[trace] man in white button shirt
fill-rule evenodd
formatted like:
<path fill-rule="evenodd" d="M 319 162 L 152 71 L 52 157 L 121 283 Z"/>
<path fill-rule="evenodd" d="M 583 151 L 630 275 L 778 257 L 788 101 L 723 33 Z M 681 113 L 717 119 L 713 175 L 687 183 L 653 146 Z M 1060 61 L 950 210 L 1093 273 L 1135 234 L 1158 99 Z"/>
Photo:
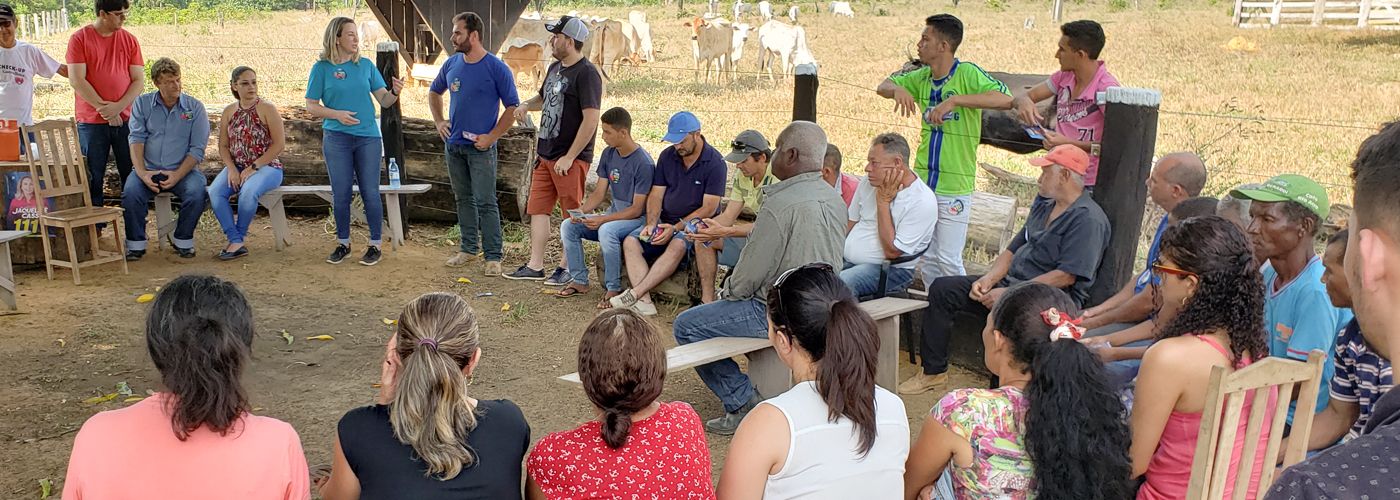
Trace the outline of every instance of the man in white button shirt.
<path fill-rule="evenodd" d="M 937 199 L 932 191 L 909 167 L 910 148 L 907 141 L 899 134 L 887 133 L 875 137 L 869 151 L 865 178 L 860 181 L 848 210 L 848 232 L 844 248 L 845 267 L 839 275 L 858 297 L 868 298 L 879 294 L 879 277 L 883 262 L 924 253 L 932 238 L 937 218 L 927 215 L 937 211 Z M 912 283 L 917 262 L 912 258 L 907 262 L 891 265 L 887 272 L 884 292 L 889 293 L 905 289 Z"/>

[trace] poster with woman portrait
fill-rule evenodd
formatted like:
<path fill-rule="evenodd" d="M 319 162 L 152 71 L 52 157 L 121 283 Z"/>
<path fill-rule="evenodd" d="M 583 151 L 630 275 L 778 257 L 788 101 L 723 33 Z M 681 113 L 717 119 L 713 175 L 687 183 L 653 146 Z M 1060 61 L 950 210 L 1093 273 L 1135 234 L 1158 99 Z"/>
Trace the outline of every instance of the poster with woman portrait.
<path fill-rule="evenodd" d="M 34 180 L 28 172 L 12 172 L 5 174 L 3 196 L 0 196 L 0 206 L 5 208 L 2 229 L 28 231 L 37 235 L 39 228 L 39 220 L 37 188 Z"/>

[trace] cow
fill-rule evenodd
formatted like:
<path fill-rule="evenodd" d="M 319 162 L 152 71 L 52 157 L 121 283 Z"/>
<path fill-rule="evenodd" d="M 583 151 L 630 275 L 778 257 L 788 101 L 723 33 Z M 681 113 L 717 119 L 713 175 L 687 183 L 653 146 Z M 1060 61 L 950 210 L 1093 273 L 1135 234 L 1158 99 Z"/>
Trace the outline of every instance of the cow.
<path fill-rule="evenodd" d="M 771 3 L 766 0 L 758 2 L 758 6 L 761 18 L 766 22 L 773 19 L 773 12 Z"/>
<path fill-rule="evenodd" d="M 535 43 L 527 43 L 520 46 L 506 45 L 500 56 L 501 58 L 511 70 L 513 75 L 518 75 L 522 72 L 531 76 L 534 82 L 539 83 L 546 66 L 546 55 L 542 46 Z"/>
<path fill-rule="evenodd" d="M 708 83 L 711 70 L 715 70 L 716 82 L 718 84 L 727 72 L 733 81 L 733 65 L 737 58 L 736 52 L 741 52 L 743 43 L 747 38 L 748 24 L 732 25 L 725 19 L 707 20 L 700 17 L 696 17 L 683 25 L 692 29 L 692 49 L 695 62 L 695 80 L 700 81 L 702 69 L 704 73 L 704 81 Z"/>
<path fill-rule="evenodd" d="M 751 4 L 744 3 L 742 0 L 736 0 L 733 5 L 732 11 L 733 17 L 737 22 L 742 16 L 750 13 L 751 9 Z"/>
<path fill-rule="evenodd" d="M 623 25 L 624 36 L 628 38 L 628 46 L 630 53 L 630 57 L 634 64 L 642 62 L 653 62 L 655 55 L 649 25 L 646 14 L 642 11 L 632 10 L 629 14 L 629 21 Z"/>
<path fill-rule="evenodd" d="M 759 72 L 767 70 L 771 82 L 775 82 L 773 72 L 774 64 L 779 64 L 779 74 L 785 77 L 791 74 L 796 64 L 815 62 L 807 45 L 805 31 L 802 27 L 790 25 L 773 19 L 758 28 L 758 34 L 760 50 L 759 55 Z"/>
<path fill-rule="evenodd" d="M 374 47 L 380 42 L 386 41 L 390 40 L 382 26 L 376 19 L 371 19 L 357 24 L 359 41 L 365 46 Z"/>
<path fill-rule="evenodd" d="M 799 7 L 795 5 L 789 7 L 788 13 L 788 17 L 790 21 L 795 25 L 798 21 Z"/>
<path fill-rule="evenodd" d="M 589 38 L 592 43 L 591 52 L 585 54 L 595 64 L 605 79 L 611 82 L 611 75 L 607 68 L 611 66 L 611 73 L 616 73 L 621 60 L 630 60 L 631 52 L 622 21 L 600 18 L 595 18 L 589 25 Z"/>
<path fill-rule="evenodd" d="M 732 82 L 738 69 L 738 62 L 742 55 L 744 46 L 752 29 L 750 25 L 745 23 L 737 23 L 733 25 L 733 38 L 731 50 L 727 57 L 728 61 L 728 71 Z"/>
<path fill-rule="evenodd" d="M 853 17 L 854 15 L 850 2 L 846 1 L 834 1 L 830 3 L 830 9 L 833 14 L 838 16 Z"/>

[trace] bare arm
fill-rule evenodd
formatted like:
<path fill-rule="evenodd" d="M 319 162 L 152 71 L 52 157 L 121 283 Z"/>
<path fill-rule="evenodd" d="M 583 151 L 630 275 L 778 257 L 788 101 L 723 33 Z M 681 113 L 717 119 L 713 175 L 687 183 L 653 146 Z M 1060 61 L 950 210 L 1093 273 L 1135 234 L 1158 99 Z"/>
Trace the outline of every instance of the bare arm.
<path fill-rule="evenodd" d="M 144 66 L 133 65 L 129 67 L 130 82 L 126 91 L 116 103 L 120 104 L 119 110 L 124 109 L 132 104 L 136 98 L 140 95 L 144 88 Z"/>
<path fill-rule="evenodd" d="M 332 470 L 329 477 L 319 490 L 323 500 L 357 500 L 361 492 L 358 479 L 345 456 L 338 435 L 334 445 Z"/>
<path fill-rule="evenodd" d="M 442 94 L 430 91 L 427 98 L 429 110 L 432 118 L 435 123 L 446 121 L 444 110 L 444 100 Z"/>
<path fill-rule="evenodd" d="M 525 498 L 528 500 L 548 500 L 548 498 L 535 480 L 527 472 L 526 479 L 526 485 Z"/>
<path fill-rule="evenodd" d="M 286 142 L 284 124 L 283 119 L 275 106 L 270 103 L 262 102 L 259 106 L 259 114 L 268 128 L 271 140 L 271 144 L 265 152 L 255 160 L 255 164 L 264 166 L 276 160 L 285 149 Z"/>
<path fill-rule="evenodd" d="M 600 178 L 593 189 L 588 195 L 580 206 L 579 211 L 586 213 L 591 212 L 597 209 L 603 200 L 609 190 L 609 185 L 606 178 Z M 599 216 L 600 218 L 607 216 Z"/>
<path fill-rule="evenodd" d="M 1316 415 L 1308 440 L 1307 450 L 1310 451 L 1323 449 L 1335 443 L 1345 435 L 1355 423 L 1360 414 L 1360 408 L 1358 404 L 1329 398 L 1328 404 L 1324 410 Z M 1286 449 L 1286 443 L 1280 449 Z M 1280 459 L 1284 453 L 1280 451 Z"/>
<path fill-rule="evenodd" d="M 977 94 L 956 95 L 943 102 L 954 102 L 953 106 L 980 109 L 1006 110 L 1012 108 L 1012 97 L 1001 92 L 995 91 L 990 91 Z"/>
<path fill-rule="evenodd" d="M 1008 250 L 1003 250 L 990 265 L 987 272 L 982 279 L 985 279 L 994 282 L 998 282 L 1008 274 L 1009 270 L 1014 254 Z"/>
<path fill-rule="evenodd" d="M 582 111 L 583 117 L 576 135 L 572 144 L 565 156 L 571 160 L 576 158 L 593 140 L 600 121 L 601 110 L 594 108 L 589 108 Z"/>
<path fill-rule="evenodd" d="M 720 500 L 742 500 L 762 498 L 768 475 L 780 470 L 787 457 L 787 450 L 790 444 L 788 423 L 781 411 L 770 405 L 758 405 L 743 421 L 735 432 L 719 481 L 717 495 Z"/>
<path fill-rule="evenodd" d="M 1181 378 L 1175 372 L 1178 368 L 1177 358 L 1172 351 L 1176 346 L 1160 343 L 1148 349 L 1141 365 L 1134 393 L 1135 401 L 1130 420 L 1131 437 L 1130 456 L 1133 478 L 1141 477 L 1146 472 L 1150 461 L 1157 448 L 1169 417 L 1182 393 Z"/>
<path fill-rule="evenodd" d="M 952 460 L 961 441 L 961 446 L 967 446 L 967 440 L 949 430 L 929 414 L 925 419 L 916 441 L 910 451 L 905 465 L 904 480 L 904 499 L 915 500 L 923 489 L 934 484 Z"/>
<path fill-rule="evenodd" d="M 64 64 L 60 64 L 59 68 L 56 73 L 61 76 L 67 78 L 69 75 L 69 70 L 68 65 Z"/>
<path fill-rule="evenodd" d="M 224 109 L 218 127 L 218 150 L 221 161 L 231 173 L 236 171 L 235 161 L 232 156 L 228 128 L 231 118 L 231 114 L 239 104 L 235 103 L 230 105 Z"/>
<path fill-rule="evenodd" d="M 903 256 L 905 253 L 895 246 L 894 241 L 896 236 L 895 229 L 889 202 L 882 199 L 877 201 L 876 219 L 879 242 L 886 259 L 896 259 Z"/>
<path fill-rule="evenodd" d="M 1076 280 L 1075 276 L 1060 270 L 1054 270 L 1035 277 L 1032 281 L 1038 282 L 1062 289 L 1068 288 L 1074 284 Z"/>
<path fill-rule="evenodd" d="M 1042 82 L 1022 92 L 1017 93 L 1013 99 L 1013 106 L 1017 113 L 1018 117 L 1024 125 L 1038 125 L 1041 123 L 1039 111 L 1036 108 L 1036 103 L 1052 97 L 1053 93 L 1049 87 L 1048 82 Z"/>
<path fill-rule="evenodd" d="M 647 199 L 645 227 L 653 227 L 658 224 L 662 205 L 662 199 L 666 190 L 666 186 L 653 186 Z"/>
<path fill-rule="evenodd" d="M 628 207 L 622 210 L 609 214 L 600 217 L 600 222 L 608 222 L 616 220 L 627 220 L 634 219 L 643 215 L 645 210 L 648 205 L 648 195 L 644 194 L 634 194 L 632 204 Z"/>
<path fill-rule="evenodd" d="M 1092 318 L 1094 327 L 1116 323 L 1127 323 L 1145 321 L 1155 309 L 1151 292 L 1147 289 L 1140 293 L 1131 294 L 1128 299 L 1124 301 L 1116 307 L 1104 311 Z M 1130 282 L 1125 289 L 1131 293 L 1134 284 Z"/>
<path fill-rule="evenodd" d="M 702 198 L 702 203 L 699 208 L 682 219 L 682 221 L 687 221 L 696 218 L 704 218 L 715 213 L 721 200 L 720 196 L 706 194 Z"/>
<path fill-rule="evenodd" d="M 743 200 L 734 199 L 730 199 L 721 213 L 713 218 L 713 220 L 723 226 L 728 227 L 733 226 L 742 212 L 744 205 Z"/>
<path fill-rule="evenodd" d="M 86 64 L 71 64 L 69 67 L 69 81 L 78 97 L 95 108 L 107 104 L 97 93 L 95 89 L 86 79 Z"/>
<path fill-rule="evenodd" d="M 884 98 L 893 99 L 898 91 L 903 90 L 903 88 L 901 87 L 892 80 L 888 78 L 884 80 L 877 86 L 876 91 L 877 95 Z"/>

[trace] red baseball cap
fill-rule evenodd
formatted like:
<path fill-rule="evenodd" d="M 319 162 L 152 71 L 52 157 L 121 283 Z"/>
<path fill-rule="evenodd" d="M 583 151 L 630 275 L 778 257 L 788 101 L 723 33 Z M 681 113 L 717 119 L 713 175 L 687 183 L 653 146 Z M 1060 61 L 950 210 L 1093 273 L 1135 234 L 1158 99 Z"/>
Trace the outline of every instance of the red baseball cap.
<path fill-rule="evenodd" d="M 1051 149 L 1045 156 L 1028 160 L 1031 165 L 1043 167 L 1054 165 L 1058 165 L 1082 176 L 1087 176 L 1090 161 L 1089 154 L 1077 146 L 1069 144 L 1064 144 Z"/>

